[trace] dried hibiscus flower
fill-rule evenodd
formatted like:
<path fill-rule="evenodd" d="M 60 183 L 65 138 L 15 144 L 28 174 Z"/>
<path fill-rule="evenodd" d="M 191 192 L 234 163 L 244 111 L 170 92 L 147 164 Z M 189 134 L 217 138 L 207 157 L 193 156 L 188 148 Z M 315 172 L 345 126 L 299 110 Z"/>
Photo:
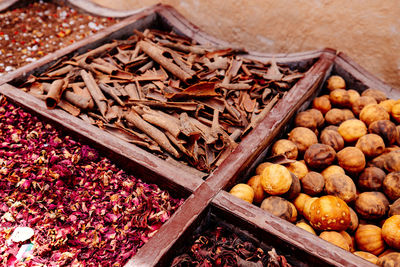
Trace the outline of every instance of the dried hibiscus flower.
<path fill-rule="evenodd" d="M 181 204 L 183 200 L 173 198 L 166 192 L 151 184 L 147 184 L 118 168 L 106 158 L 100 156 L 97 151 L 72 139 L 68 136 L 63 136 L 49 124 L 42 123 L 39 119 L 10 103 L 4 97 L 0 97 L 0 261 L 3 265 L 28 266 L 122 266 L 161 226 Z M 19 227 L 30 227 L 35 233 L 30 239 L 23 242 L 11 242 L 10 235 Z M 20 258 L 19 250 L 33 244 L 33 248 L 28 257 Z"/>
<path fill-rule="evenodd" d="M 239 266 L 260 267 L 264 266 L 273 267 L 290 267 L 291 265 L 287 262 L 285 257 L 278 255 L 274 249 L 272 249 L 267 253 L 262 249 L 256 247 L 253 243 L 243 240 L 238 236 L 226 228 L 218 226 L 201 234 L 194 236 L 195 241 L 191 246 L 188 252 L 174 258 L 171 266 L 175 267 L 198 266 L 206 267 L 217 266 Z"/>

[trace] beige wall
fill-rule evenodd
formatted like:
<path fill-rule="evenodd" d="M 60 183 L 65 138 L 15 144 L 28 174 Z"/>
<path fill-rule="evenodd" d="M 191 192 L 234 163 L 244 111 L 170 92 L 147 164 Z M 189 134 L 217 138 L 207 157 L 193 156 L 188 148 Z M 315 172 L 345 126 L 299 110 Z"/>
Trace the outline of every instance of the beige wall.
<path fill-rule="evenodd" d="M 188 19 L 205 31 L 219 38 L 250 49 L 265 52 L 297 52 L 327 47 L 331 47 L 346 53 L 368 70 L 391 85 L 400 88 L 400 0 L 387 0 L 383 1 L 373 0 L 301 0 L 297 1 L 287 0 L 271 0 L 267 1 L 257 0 L 161 0 L 162 3 L 172 5 Z M 160 2 L 155 0 L 94 0 L 98 3 L 107 7 L 125 9 L 135 9 L 151 5 Z"/>

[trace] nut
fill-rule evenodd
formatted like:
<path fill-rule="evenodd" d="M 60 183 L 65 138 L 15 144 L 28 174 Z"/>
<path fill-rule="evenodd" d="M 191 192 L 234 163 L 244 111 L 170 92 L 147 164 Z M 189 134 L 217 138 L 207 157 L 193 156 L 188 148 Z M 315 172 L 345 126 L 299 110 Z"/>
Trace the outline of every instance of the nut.
<path fill-rule="evenodd" d="M 279 155 L 283 154 L 284 156 L 285 154 L 288 159 L 296 159 L 298 155 L 298 151 L 297 147 L 295 143 L 289 140 L 285 139 L 281 139 L 274 143 L 274 144 L 272 148 L 272 153 L 271 151 L 272 156 Z"/>
<path fill-rule="evenodd" d="M 319 173 L 311 171 L 302 180 L 301 178 L 302 190 L 307 194 L 313 196 L 319 194 L 324 188 L 325 184 L 325 180 L 323 176 Z"/>
<path fill-rule="evenodd" d="M 312 106 L 314 109 L 318 109 L 322 114 L 326 114 L 331 108 L 331 105 L 328 94 L 327 96 L 326 94 L 325 96 L 317 97 L 313 100 Z"/>
<path fill-rule="evenodd" d="M 398 200 L 396 199 L 400 198 L 400 172 L 392 172 L 388 174 L 383 181 L 383 190 L 386 195 L 393 201 Z"/>
<path fill-rule="evenodd" d="M 289 191 L 292 184 L 293 179 L 291 173 L 287 169 L 287 168 L 281 165 L 277 164 L 273 164 L 266 167 L 263 171 L 261 175 L 261 185 L 266 193 L 273 195 L 281 195 Z"/>
<path fill-rule="evenodd" d="M 332 164 L 336 157 L 336 153 L 335 151 L 331 146 L 317 143 L 310 146 L 306 151 L 304 155 L 304 159 L 308 166 L 314 169 L 323 169 Z"/>
<path fill-rule="evenodd" d="M 385 172 L 381 169 L 376 167 L 369 167 L 364 169 L 362 173 L 359 175 L 358 182 L 359 189 L 363 191 L 378 191 L 382 188 L 383 180 L 384 180 L 386 176 Z"/>
<path fill-rule="evenodd" d="M 345 141 L 350 143 L 356 141 L 362 136 L 366 134 L 367 134 L 367 128 L 365 124 L 360 120 L 354 119 L 350 119 L 352 120 L 347 120 L 340 124 L 338 131 Z"/>
<path fill-rule="evenodd" d="M 352 108 L 352 110 L 355 115 L 359 115 L 363 108 L 368 105 L 373 104 L 377 104 L 377 102 L 373 97 L 369 96 L 362 96 L 360 97 L 354 101 Z"/>
<path fill-rule="evenodd" d="M 341 77 L 337 75 L 334 75 L 330 77 L 329 78 L 327 81 L 327 88 L 331 91 L 335 90 L 336 89 L 342 89 L 346 88 L 346 84 L 344 79 Z"/>
<path fill-rule="evenodd" d="M 380 227 L 373 225 L 368 224 L 364 225 L 360 225 L 355 234 L 355 240 L 358 248 L 364 251 L 369 252 L 375 255 L 378 255 L 385 250 L 385 245 L 384 241 L 382 237 L 382 231 Z"/>
<path fill-rule="evenodd" d="M 344 174 L 334 174 L 329 176 L 325 179 L 325 191 L 327 194 L 336 196 L 348 203 L 356 199 L 356 187 L 352 179 L 348 176 Z"/>
<path fill-rule="evenodd" d="M 229 193 L 241 199 L 250 203 L 252 203 L 253 202 L 254 194 L 253 188 L 246 184 L 239 183 L 232 188 Z"/>
<path fill-rule="evenodd" d="M 291 203 L 283 198 L 276 196 L 272 196 L 265 199 L 264 200 L 261 204 L 260 208 L 266 211 L 267 211 L 276 216 L 286 220 L 289 221 L 293 218 L 293 210 L 291 206 Z"/>
<path fill-rule="evenodd" d="M 319 237 L 335 245 L 340 247 L 345 250 L 350 251 L 350 248 L 348 243 L 346 239 L 340 233 L 333 231 L 323 231 L 319 236 Z"/>
<path fill-rule="evenodd" d="M 307 128 L 303 127 L 295 127 L 289 134 L 289 140 L 296 144 L 297 148 L 300 153 L 304 153 L 308 148 L 310 145 L 318 143 L 318 140 L 316 134 L 311 130 Z"/>
<path fill-rule="evenodd" d="M 329 124 L 335 125 L 339 125 L 341 123 L 346 120 L 345 114 L 342 109 L 334 108 L 330 110 L 325 114 L 325 121 Z"/>
<path fill-rule="evenodd" d="M 366 157 L 375 157 L 381 154 L 382 154 L 385 149 L 385 144 L 383 140 L 379 135 L 375 134 L 366 134 L 358 139 L 356 146 L 358 148 L 363 152 Z"/>
<path fill-rule="evenodd" d="M 366 163 L 365 157 L 361 150 L 355 147 L 346 147 L 337 153 L 337 157 L 339 165 L 340 166 L 345 170 L 351 173 L 358 173 L 362 171 L 365 167 Z"/>
<path fill-rule="evenodd" d="M 390 145 L 395 143 L 398 136 L 398 133 L 396 129 L 396 125 L 392 122 L 389 120 L 379 120 L 371 123 L 368 128 L 369 132 L 372 133 L 376 134 L 382 137 L 382 138 L 386 144 Z"/>
<path fill-rule="evenodd" d="M 265 197 L 267 196 L 261 185 L 261 177 L 260 175 L 256 175 L 252 177 L 251 177 L 247 183 L 250 187 L 251 186 L 254 192 L 254 196 L 253 201 L 255 204 L 260 204 Z"/>
<path fill-rule="evenodd" d="M 396 249 L 400 249 L 400 215 L 395 215 L 393 216 L 392 216 L 386 220 L 382 227 L 382 234 L 383 238 L 387 244 L 391 247 Z"/>
<path fill-rule="evenodd" d="M 375 121 L 382 120 L 389 120 L 390 116 L 388 112 L 381 106 L 377 104 L 372 104 L 364 107 L 361 111 L 359 115 L 359 118 L 368 125 Z"/>
<path fill-rule="evenodd" d="M 387 99 L 387 98 L 386 94 L 382 91 L 375 89 L 370 88 L 362 92 L 361 96 L 369 96 L 374 98 L 378 103 Z"/>
<path fill-rule="evenodd" d="M 374 191 L 372 192 L 364 192 L 360 194 L 355 202 L 355 210 L 362 218 L 367 219 L 377 219 L 383 217 L 389 209 L 389 202 L 384 194 L 380 192 Z"/>
<path fill-rule="evenodd" d="M 340 135 L 338 131 L 328 129 L 324 129 L 321 133 L 320 137 L 320 141 L 321 143 L 332 147 L 335 151 L 339 151 L 344 148 L 344 140 L 342 136 Z"/>
<path fill-rule="evenodd" d="M 332 91 L 331 90 L 329 97 L 330 102 L 334 105 L 340 107 L 346 107 L 350 106 L 350 96 L 346 90 L 344 89 L 336 89 Z"/>

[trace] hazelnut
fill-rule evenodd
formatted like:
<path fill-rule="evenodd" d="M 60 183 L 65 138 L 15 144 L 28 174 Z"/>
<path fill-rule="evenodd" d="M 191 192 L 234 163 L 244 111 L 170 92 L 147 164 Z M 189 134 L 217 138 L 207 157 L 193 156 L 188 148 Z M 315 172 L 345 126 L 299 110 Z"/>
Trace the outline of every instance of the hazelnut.
<path fill-rule="evenodd" d="M 369 252 L 375 255 L 378 255 L 385 250 L 385 245 L 384 241 L 382 237 L 382 231 L 380 227 L 373 225 L 368 224 L 364 225 L 360 225 L 355 234 L 355 240 L 358 248 L 364 251 Z"/>
<path fill-rule="evenodd" d="M 400 198 L 399 198 L 390 205 L 389 206 L 389 211 L 388 215 L 389 217 L 395 215 L 400 215 Z"/>
<path fill-rule="evenodd" d="M 392 110 L 393 105 L 396 104 L 396 100 L 392 99 L 390 99 L 382 101 L 378 104 L 381 106 L 390 114 Z"/>
<path fill-rule="evenodd" d="M 338 106 L 339 107 L 346 107 L 350 106 L 350 96 L 346 90 L 342 89 L 336 89 L 332 91 L 331 90 L 329 97 L 330 102 L 334 105 Z"/>
<path fill-rule="evenodd" d="M 254 196 L 253 201 L 255 204 L 260 204 L 265 197 L 267 196 L 261 185 L 261 177 L 260 175 L 256 175 L 252 177 L 251 177 L 247 183 L 252 188 L 254 192 Z"/>
<path fill-rule="evenodd" d="M 341 174 L 345 174 L 345 170 L 341 167 L 336 165 L 331 165 L 321 172 L 321 174 L 325 179 L 329 176 L 333 174 L 337 174 L 337 173 Z"/>
<path fill-rule="evenodd" d="M 359 195 L 355 202 L 355 210 L 362 218 L 367 219 L 377 219 L 383 217 L 389 209 L 389 202 L 384 194 L 380 192 L 374 191 L 372 192 L 364 192 Z"/>
<path fill-rule="evenodd" d="M 334 174 L 329 176 L 325 179 L 325 191 L 327 194 L 336 196 L 348 203 L 356 199 L 356 187 L 352 179 L 348 176 L 344 174 Z"/>
<path fill-rule="evenodd" d="M 351 142 L 357 141 L 360 137 L 366 134 L 367 134 L 367 128 L 365 124 L 361 121 L 356 119 L 350 119 L 352 120 L 347 120 L 340 124 L 338 131 L 345 141 L 350 143 Z"/>
<path fill-rule="evenodd" d="M 349 208 L 345 202 L 339 198 L 331 195 L 326 195 L 328 196 L 323 196 L 313 201 L 310 207 L 310 212 L 309 217 L 310 225 L 315 229 L 323 231 L 328 230 L 333 230 L 340 231 L 345 230 L 349 227 L 350 223 L 350 213 Z"/>
<path fill-rule="evenodd" d="M 392 216 L 386 220 L 382 227 L 382 234 L 383 238 L 387 244 L 391 247 L 396 249 L 400 249 L 400 215 L 395 215 L 393 216 Z"/>
<path fill-rule="evenodd" d="M 363 171 L 359 176 L 358 181 L 358 185 L 361 190 L 366 191 L 377 191 L 381 189 L 384 180 L 386 176 L 385 172 L 381 169 L 376 167 L 368 167 L 363 170 Z"/>
<path fill-rule="evenodd" d="M 306 164 L 301 161 L 296 161 L 291 163 L 286 166 L 288 170 L 297 176 L 300 180 L 308 173 L 308 169 L 306 165 Z"/>
<path fill-rule="evenodd" d="M 382 138 L 386 144 L 390 145 L 395 143 L 398 135 L 395 124 L 389 120 L 379 120 L 371 123 L 368 128 L 369 132 L 372 133 L 376 134 L 382 137 Z"/>
<path fill-rule="evenodd" d="M 280 195 L 288 192 L 292 184 L 293 179 L 291 173 L 287 169 L 287 168 L 281 165 L 276 164 L 272 164 L 272 165 L 265 167 L 261 175 L 261 184 L 265 192 L 271 195 Z"/>
<path fill-rule="evenodd" d="M 310 146 L 306 151 L 304 155 L 304 159 L 308 166 L 309 166 L 314 169 L 321 169 L 325 168 L 333 163 L 334 159 L 335 161 L 336 154 L 335 150 L 331 147 L 327 145 L 318 143 Z"/>
<path fill-rule="evenodd" d="M 239 183 L 232 188 L 229 193 L 241 199 L 250 203 L 252 203 L 253 202 L 254 194 L 253 188 L 246 184 Z"/>
<path fill-rule="evenodd" d="M 310 225 L 303 221 L 301 221 L 297 223 L 296 226 L 303 229 L 303 230 L 307 231 L 312 234 L 315 235 L 316 235 L 315 231 L 314 230 Z"/>
<path fill-rule="evenodd" d="M 391 114 L 394 120 L 396 120 L 396 122 L 400 123 L 400 102 L 396 102 L 392 107 Z"/>
<path fill-rule="evenodd" d="M 374 98 L 378 103 L 387 99 L 387 97 L 385 93 L 383 91 L 375 89 L 370 88 L 362 92 L 361 96 L 369 96 Z"/>
<path fill-rule="evenodd" d="M 312 171 L 307 174 L 301 181 L 303 191 L 307 194 L 313 196 L 319 194 L 324 188 L 325 184 L 325 180 L 323 176 L 319 173 L 315 172 Z"/>
<path fill-rule="evenodd" d="M 308 195 L 303 193 L 299 193 L 299 195 L 293 200 L 293 204 L 294 204 L 297 210 L 300 214 L 303 214 L 305 203 L 308 199 L 310 199 L 312 198 Z"/>
<path fill-rule="evenodd" d="M 319 110 L 322 114 L 326 114 L 331 108 L 331 104 L 329 98 L 329 96 L 325 95 L 326 96 L 317 97 L 313 100 L 312 107 L 315 109 Z"/>
<path fill-rule="evenodd" d="M 382 107 L 377 104 L 372 104 L 364 107 L 361 111 L 359 115 L 359 118 L 368 125 L 375 121 L 382 120 L 389 120 L 390 116 L 388 112 Z"/>
<path fill-rule="evenodd" d="M 317 109 L 308 109 L 307 112 L 313 115 L 313 116 L 317 123 L 317 127 L 319 127 L 323 126 L 323 125 L 325 121 L 324 118 L 324 114 L 323 116 L 322 112 Z"/>
<path fill-rule="evenodd" d="M 400 152 L 399 150 L 395 150 L 390 152 L 381 155 L 375 158 L 371 161 L 369 163 L 370 166 L 374 166 L 382 169 L 386 169 L 389 172 L 393 172 L 400 171 Z"/>
<path fill-rule="evenodd" d="M 344 89 L 346 86 L 346 84 L 343 78 L 337 75 L 334 75 L 330 77 L 329 78 L 327 81 L 327 88 L 331 91 L 335 90 L 336 89 Z"/>
<path fill-rule="evenodd" d="M 393 201 L 398 199 L 399 197 L 400 199 L 400 172 L 392 172 L 388 174 L 383 181 L 383 190 L 386 195 Z"/>
<path fill-rule="evenodd" d="M 383 140 L 379 135 L 375 134 L 366 134 L 358 139 L 356 146 L 358 148 L 363 152 L 366 157 L 375 157 L 381 154 L 382 154 L 385 149 L 385 144 Z"/>
<path fill-rule="evenodd" d="M 353 253 L 353 254 L 358 256 L 374 264 L 377 264 L 378 259 L 379 258 L 371 253 L 363 251 L 356 251 L 354 252 Z"/>
<path fill-rule="evenodd" d="M 285 154 L 288 159 L 296 159 L 298 155 L 298 151 L 297 147 L 295 143 L 289 140 L 285 139 L 281 139 L 276 142 L 275 143 L 272 148 L 272 153 L 271 151 L 272 156 L 279 155 L 283 154 L 284 156 Z"/>
<path fill-rule="evenodd" d="M 272 196 L 265 199 L 264 199 L 260 206 L 263 210 L 267 211 L 276 216 L 286 220 L 289 221 L 293 218 L 293 210 L 291 206 L 291 203 L 283 198 L 276 196 Z"/>
<path fill-rule="evenodd" d="M 335 245 L 340 247 L 345 250 L 350 251 L 350 248 L 348 243 L 346 239 L 340 233 L 333 231 L 323 231 L 319 236 L 319 237 Z"/>
<path fill-rule="evenodd" d="M 355 211 L 350 207 L 349 208 L 350 212 L 350 216 L 351 220 L 348 230 L 348 231 L 353 232 L 358 228 L 359 224 L 358 216 L 357 215 Z"/>
<path fill-rule="evenodd" d="M 297 148 L 299 152 L 304 153 L 308 148 L 310 145 L 318 143 L 318 140 L 316 134 L 311 130 L 307 128 L 303 127 L 295 127 L 289 134 L 289 140 L 296 144 Z"/>
<path fill-rule="evenodd" d="M 359 95 L 358 91 L 351 89 L 347 90 L 347 91 L 350 97 L 350 103 L 352 107 L 354 103 L 360 96 L 360 93 Z"/>
<path fill-rule="evenodd" d="M 362 96 L 360 97 L 354 101 L 352 108 L 352 110 L 355 115 L 359 115 L 363 108 L 368 105 L 373 104 L 377 104 L 377 102 L 373 97 L 367 96 Z"/>
<path fill-rule="evenodd" d="M 346 120 L 343 110 L 335 108 L 334 108 L 330 110 L 325 114 L 325 121 L 329 124 L 335 125 L 339 125 L 341 123 Z"/>
<path fill-rule="evenodd" d="M 320 142 L 323 144 L 330 146 L 336 151 L 340 151 L 344 146 L 344 141 L 343 137 L 339 134 L 339 132 L 334 130 L 324 129 L 321 133 L 320 138 Z"/>
<path fill-rule="evenodd" d="M 355 147 L 346 147 L 337 153 L 337 157 L 339 165 L 340 166 L 345 170 L 351 173 L 358 173 L 362 171 L 365 167 L 366 163 L 365 157 L 361 150 Z"/>

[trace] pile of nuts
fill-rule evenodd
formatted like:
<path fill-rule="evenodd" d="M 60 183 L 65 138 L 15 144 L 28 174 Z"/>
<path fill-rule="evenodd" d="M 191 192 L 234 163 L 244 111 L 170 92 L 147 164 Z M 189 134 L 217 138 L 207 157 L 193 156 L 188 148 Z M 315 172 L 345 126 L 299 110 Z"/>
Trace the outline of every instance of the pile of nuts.
<path fill-rule="evenodd" d="M 238 184 L 231 189 L 230 193 L 246 201 L 259 205 L 263 209 L 279 217 L 294 223 L 299 227 L 365 259 L 378 265 L 385 266 L 391 262 L 400 262 L 400 100 L 387 99 L 386 94 L 379 90 L 370 88 L 360 93 L 355 90 L 347 89 L 345 81 L 341 76 L 331 76 L 327 82 L 325 94 L 314 99 L 311 108 L 296 115 L 294 123 L 295 127 L 289 133 L 287 139 L 280 139 L 272 145 L 269 160 L 259 165 L 256 170 L 256 175 L 250 178 L 247 183 Z"/>

